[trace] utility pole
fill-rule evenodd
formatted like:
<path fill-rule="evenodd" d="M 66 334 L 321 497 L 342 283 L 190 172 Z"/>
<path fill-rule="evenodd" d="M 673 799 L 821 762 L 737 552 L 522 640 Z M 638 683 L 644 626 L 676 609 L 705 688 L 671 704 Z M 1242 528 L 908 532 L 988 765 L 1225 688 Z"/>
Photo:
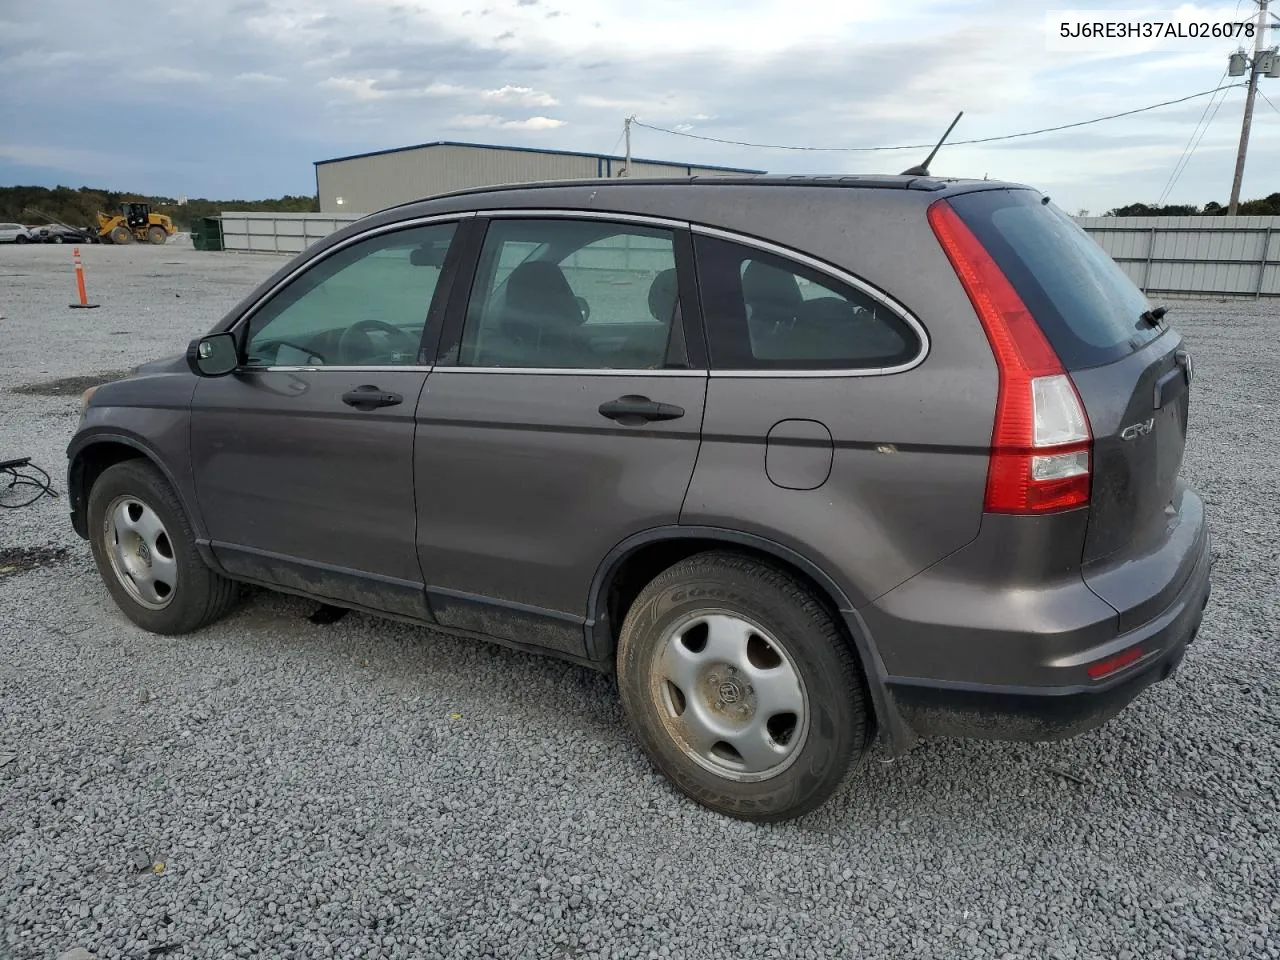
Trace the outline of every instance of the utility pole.
<path fill-rule="evenodd" d="M 635 115 L 625 118 L 624 123 L 625 153 L 625 158 L 624 167 L 621 176 L 630 176 L 631 154 L 631 126 Z"/>
<path fill-rule="evenodd" d="M 1259 6 L 1255 36 L 1254 55 L 1249 65 L 1249 75 L 1242 127 L 1227 216 L 1237 216 L 1253 112 L 1256 98 L 1258 80 L 1267 50 L 1265 43 L 1266 33 L 1268 26 L 1268 8 L 1269 0 L 1256 0 Z"/>

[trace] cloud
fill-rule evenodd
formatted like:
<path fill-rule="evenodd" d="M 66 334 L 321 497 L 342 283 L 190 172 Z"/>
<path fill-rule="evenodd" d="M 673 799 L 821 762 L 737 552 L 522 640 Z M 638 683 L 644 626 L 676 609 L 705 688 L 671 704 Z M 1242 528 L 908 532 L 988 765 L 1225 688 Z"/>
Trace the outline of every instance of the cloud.
<path fill-rule="evenodd" d="M 0 159 L 27 166 L 48 167 L 60 170 L 75 170 L 85 163 L 87 157 L 93 157 L 99 155 L 80 150 L 29 144 L 8 144 L 0 143 Z"/>
<path fill-rule="evenodd" d="M 381 99 L 390 95 L 388 91 L 382 90 L 376 86 L 377 81 L 372 78 L 329 77 L 319 83 L 320 88 L 333 90 L 348 94 L 358 100 L 369 101 Z"/>
<path fill-rule="evenodd" d="M 480 95 L 482 99 L 510 104 L 526 106 L 556 106 L 559 102 L 556 98 L 547 93 L 541 92 L 525 86 L 507 84 L 499 88 L 481 91 Z"/>
<path fill-rule="evenodd" d="M 139 72 L 138 76 L 142 79 L 148 81 L 168 83 L 200 84 L 209 82 L 213 78 L 209 73 L 166 66 L 153 66 Z"/>
<path fill-rule="evenodd" d="M 449 122 L 450 127 L 461 129 L 500 129 L 533 131 L 552 130 L 565 126 L 565 121 L 541 116 L 536 116 L 518 120 L 505 119 L 491 114 L 466 114 L 453 117 Z"/>
<path fill-rule="evenodd" d="M 281 84 L 289 82 L 284 78 L 273 74 L 252 71 L 238 74 L 233 79 L 238 82 L 250 84 Z"/>
<path fill-rule="evenodd" d="M 846 147 L 934 142 L 958 109 L 966 111 L 953 140 L 999 135 L 1112 113 L 1212 87 L 1235 43 L 1188 42 L 1160 53 L 1049 50 L 1041 8 L 1012 0 L 934 0 L 926 17 L 894 0 L 810 0 L 800 16 L 794 0 L 647 0 L 479 0 L 471 6 L 414 0 L 233 0 L 228 4 L 174 4 L 166 0 L 86 5 L 80 0 L 0 3 L 0 78 L 11 145 L 0 153 L 0 181 L 87 183 L 172 194 L 257 196 L 312 190 L 312 160 L 441 138 L 445 131 L 489 131 L 486 140 L 613 153 L 626 116 L 689 133 L 747 142 Z M 945 145 L 933 167 L 939 172 L 1008 178 L 1050 187 L 1063 205 L 1097 210 L 1158 195 L 1208 102 L 1198 101 L 1058 134 L 985 145 Z M 803 172 L 893 172 L 921 158 L 907 153 L 808 153 L 718 144 L 634 127 L 632 149 L 639 157 Z M 1189 203 L 1221 198 L 1228 190 L 1243 93 L 1232 90 L 1170 199 Z M 124 151 L 108 163 L 85 152 L 84 143 L 115 143 L 121 116 L 143 117 L 166 135 L 163 162 Z M 1268 170 L 1280 169 L 1280 124 L 1263 123 L 1271 109 L 1260 101 L 1249 156 L 1245 195 L 1271 192 Z M 161 67 L 137 64 L 138 36 L 168 54 Z M 1092 0 L 1097 9 L 1127 10 L 1133 0 Z"/>

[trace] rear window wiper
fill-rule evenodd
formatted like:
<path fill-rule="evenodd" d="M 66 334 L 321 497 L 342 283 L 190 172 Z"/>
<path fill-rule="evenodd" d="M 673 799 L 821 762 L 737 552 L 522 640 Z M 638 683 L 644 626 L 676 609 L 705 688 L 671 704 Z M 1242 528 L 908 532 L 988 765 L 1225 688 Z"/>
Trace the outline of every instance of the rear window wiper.
<path fill-rule="evenodd" d="M 1141 313 L 1139 319 L 1138 328 L 1141 329 L 1143 325 L 1154 327 L 1159 327 L 1163 318 L 1168 313 L 1168 308 L 1164 306 L 1159 306 Z"/>

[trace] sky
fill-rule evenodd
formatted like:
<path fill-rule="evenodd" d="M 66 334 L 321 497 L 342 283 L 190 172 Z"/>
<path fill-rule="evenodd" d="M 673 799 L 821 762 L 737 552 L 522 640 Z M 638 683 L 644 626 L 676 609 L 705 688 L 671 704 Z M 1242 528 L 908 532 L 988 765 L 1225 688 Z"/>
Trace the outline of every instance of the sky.
<path fill-rule="evenodd" d="M 1065 47 L 1052 41 L 1045 14 L 1070 4 L 1018 0 L 696 0 L 143 0 L 12 2 L 0 7 L 0 184 L 85 185 L 160 195 L 239 199 L 314 193 L 314 160 L 441 139 L 620 153 L 623 118 L 703 136 L 762 144 L 844 147 L 931 143 L 963 109 L 953 140 L 996 136 L 1088 119 L 1212 89 L 1220 85 L 1235 39 L 1180 39 L 1147 49 L 1130 41 Z M 1011 180 L 1036 185 L 1073 213 L 1160 199 L 1211 99 L 1203 98 L 1136 116 L 998 144 L 944 146 L 932 167 L 934 174 Z M 636 157 L 767 169 L 771 173 L 895 173 L 923 159 L 924 150 L 880 153 L 804 152 L 718 144 L 635 127 L 632 146 Z M 1226 202 L 1231 183 L 1245 91 L 1231 89 L 1167 197 L 1167 202 Z M 1280 191 L 1280 78 L 1260 81 L 1243 197 Z M 1255 0 L 1226 0 L 1202 8 L 1243 19 L 1256 9 Z M 1138 0 L 1090 0 L 1091 11 L 1142 9 Z"/>

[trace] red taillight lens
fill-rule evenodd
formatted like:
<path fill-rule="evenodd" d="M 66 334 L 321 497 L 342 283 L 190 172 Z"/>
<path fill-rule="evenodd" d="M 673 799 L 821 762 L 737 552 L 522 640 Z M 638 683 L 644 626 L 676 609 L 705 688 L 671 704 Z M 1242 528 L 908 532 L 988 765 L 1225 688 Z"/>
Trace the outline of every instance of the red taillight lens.
<path fill-rule="evenodd" d="M 986 333 L 998 367 L 999 383 L 985 502 L 987 512 L 1028 514 L 1067 509 L 1087 504 L 1090 496 L 1092 438 L 1087 416 L 1074 386 L 1031 313 L 988 252 L 945 200 L 938 200 L 928 210 L 929 222 L 971 301 Z"/>

